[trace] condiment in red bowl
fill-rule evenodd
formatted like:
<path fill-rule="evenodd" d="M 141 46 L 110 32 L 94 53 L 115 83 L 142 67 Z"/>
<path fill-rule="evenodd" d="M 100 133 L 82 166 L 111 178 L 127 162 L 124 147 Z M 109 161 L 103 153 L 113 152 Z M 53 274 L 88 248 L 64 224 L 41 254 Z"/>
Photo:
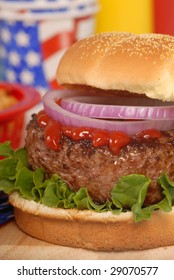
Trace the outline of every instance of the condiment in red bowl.
<path fill-rule="evenodd" d="M 38 91 L 35 89 L 31 87 L 25 85 L 5 83 L 6 82 L 1 82 L 0 85 L 0 91 L 2 91 L 7 92 L 8 98 L 12 97 L 17 100 L 13 104 L 13 105 L 6 106 L 5 109 L 1 108 L 0 113 L 0 141 L 1 143 L 5 141 L 10 141 L 13 148 L 18 148 L 20 145 L 22 137 L 24 127 L 25 123 L 25 112 L 36 105 L 37 104 L 41 101 L 41 97 Z M 0 101 L 1 103 L 1 99 L 0 97 Z"/>

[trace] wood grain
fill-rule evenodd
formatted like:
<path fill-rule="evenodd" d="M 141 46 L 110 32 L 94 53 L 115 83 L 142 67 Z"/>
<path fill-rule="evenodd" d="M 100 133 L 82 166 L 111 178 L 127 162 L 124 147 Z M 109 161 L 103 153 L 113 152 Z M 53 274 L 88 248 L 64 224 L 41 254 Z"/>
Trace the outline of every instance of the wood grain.
<path fill-rule="evenodd" d="M 38 240 L 27 235 L 20 230 L 19 230 L 14 221 L 11 221 L 6 224 L 0 227 L 0 259 L 3 260 L 33 260 L 31 259 L 43 260 L 47 259 L 52 260 L 93 260 L 104 260 L 102 259 L 109 260 L 122 260 L 126 259 L 129 260 L 133 259 L 137 259 L 144 260 L 142 259 L 161 260 L 159 259 L 168 260 L 174 260 L 174 246 L 167 247 L 148 250 L 137 251 L 119 252 L 99 252 L 81 249 L 71 248 L 51 244 Z"/>

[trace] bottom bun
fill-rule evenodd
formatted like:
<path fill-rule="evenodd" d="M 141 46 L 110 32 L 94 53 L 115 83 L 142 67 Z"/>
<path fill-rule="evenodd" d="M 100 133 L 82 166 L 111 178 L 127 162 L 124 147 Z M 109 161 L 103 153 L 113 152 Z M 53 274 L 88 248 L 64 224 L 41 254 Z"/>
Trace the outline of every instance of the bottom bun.
<path fill-rule="evenodd" d="M 88 210 L 66 209 L 51 208 L 38 203 L 21 198 L 17 193 L 12 193 L 9 198 L 10 202 L 14 207 L 14 213 L 16 222 L 20 229 L 26 233 L 36 238 L 52 243 L 64 246 L 90 249 L 95 250 L 103 250 L 107 251 L 114 250 L 128 250 L 147 249 L 164 246 L 174 245 L 174 208 L 171 212 L 167 213 L 160 211 L 155 211 L 150 220 L 136 223 L 133 220 L 133 216 L 131 212 L 123 213 L 119 215 L 114 215 L 110 212 L 102 213 L 98 213 Z"/>

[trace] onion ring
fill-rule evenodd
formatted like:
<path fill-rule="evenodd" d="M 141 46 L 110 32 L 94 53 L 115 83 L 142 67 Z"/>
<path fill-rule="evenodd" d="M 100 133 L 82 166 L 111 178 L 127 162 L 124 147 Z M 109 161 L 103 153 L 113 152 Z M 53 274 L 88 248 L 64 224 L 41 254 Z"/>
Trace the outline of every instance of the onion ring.
<path fill-rule="evenodd" d="M 134 135 L 144 130 L 153 129 L 157 130 L 162 131 L 170 130 L 174 128 L 174 120 L 142 120 L 136 121 L 106 120 L 95 119 L 86 117 L 80 116 L 76 114 L 69 112 L 55 102 L 59 99 L 69 97 L 74 95 L 79 96 L 81 92 L 74 93 L 74 91 L 68 90 L 52 90 L 51 92 L 47 92 L 43 98 L 44 108 L 47 114 L 55 120 L 60 122 L 61 124 L 74 127 L 89 127 L 108 130 L 109 131 L 122 131 L 130 135 Z"/>
<path fill-rule="evenodd" d="M 119 118 L 124 119 L 148 119 L 157 120 L 170 119 L 170 120 L 174 119 L 174 103 L 168 102 L 162 102 L 162 101 L 140 96 L 135 98 L 129 97 L 114 96 L 112 99 L 107 96 L 78 96 L 76 97 L 63 98 L 61 101 L 61 107 L 70 112 L 78 115 L 93 118 L 99 118 L 115 119 Z"/>

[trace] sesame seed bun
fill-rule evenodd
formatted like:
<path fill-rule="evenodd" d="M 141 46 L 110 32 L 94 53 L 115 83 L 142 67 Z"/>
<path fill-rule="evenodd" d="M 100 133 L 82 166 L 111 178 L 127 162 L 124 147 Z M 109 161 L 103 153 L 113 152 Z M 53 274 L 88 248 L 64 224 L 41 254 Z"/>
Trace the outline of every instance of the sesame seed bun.
<path fill-rule="evenodd" d="M 17 193 L 10 194 L 10 202 L 15 208 L 15 217 L 17 225 L 26 233 L 34 237 L 52 243 L 64 246 L 85 248 L 86 249 L 110 251 L 111 250 L 118 250 L 145 249 L 171 245 L 174 244 L 174 208 L 171 212 L 167 213 L 160 211 L 155 211 L 151 219 L 147 221 L 142 221 L 138 223 L 134 223 L 132 213 L 130 212 L 123 213 L 119 215 L 114 215 L 110 212 L 98 213 L 86 210 L 51 208 L 38 203 L 21 198 Z"/>
<path fill-rule="evenodd" d="M 151 98 L 158 99 L 165 101 L 174 101 L 174 37 L 168 35 L 156 34 L 144 34 L 138 35 L 127 33 L 119 33 L 113 32 L 111 33 L 100 33 L 81 40 L 68 49 L 62 58 L 58 67 L 57 74 L 58 83 L 65 87 L 80 87 L 88 86 L 106 90 L 117 90 L 128 91 L 132 93 L 143 94 Z"/>

